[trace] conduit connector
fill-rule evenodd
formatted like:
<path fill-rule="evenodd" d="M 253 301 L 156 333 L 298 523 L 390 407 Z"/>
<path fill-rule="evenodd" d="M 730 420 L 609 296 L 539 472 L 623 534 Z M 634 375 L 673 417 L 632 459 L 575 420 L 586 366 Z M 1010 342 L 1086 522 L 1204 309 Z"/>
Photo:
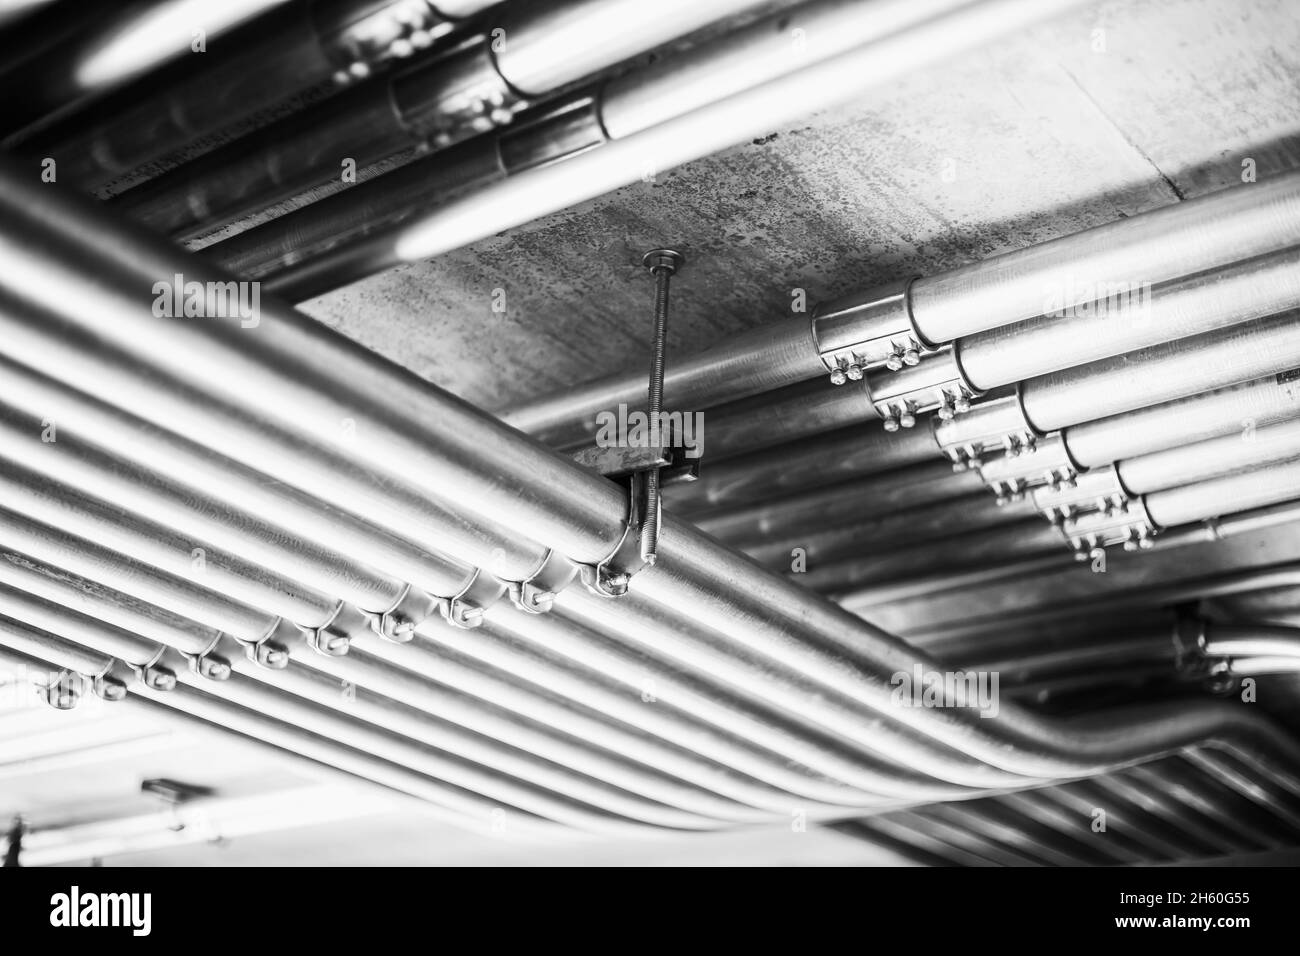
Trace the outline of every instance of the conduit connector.
<path fill-rule="evenodd" d="M 1112 464 L 1078 473 L 1068 483 L 1042 487 L 1033 491 L 1032 496 L 1035 509 L 1042 513 L 1051 523 L 1059 525 L 1066 519 L 1085 512 L 1098 511 L 1109 513 L 1118 513 L 1124 509 L 1132 498 L 1120 479 L 1117 471 Z"/>
<path fill-rule="evenodd" d="M 223 633 L 218 635 L 202 653 L 191 655 L 184 655 L 191 670 L 200 676 L 213 681 L 224 681 L 229 679 L 233 672 L 233 661 L 239 649 L 238 642 Z"/>
<path fill-rule="evenodd" d="M 382 613 L 367 614 L 371 629 L 380 637 L 391 642 L 402 644 L 411 642 L 415 636 L 415 629 L 428 618 L 439 612 L 443 602 L 424 591 L 408 584 L 390 608 Z"/>
<path fill-rule="evenodd" d="M 934 412 L 939 419 L 947 421 L 970 410 L 972 401 L 982 394 L 971 384 L 962 371 L 955 352 L 950 346 L 941 350 L 927 353 L 918 364 L 903 367 L 896 371 L 879 368 L 866 374 L 867 385 L 872 403 L 886 431 L 892 432 L 902 428 L 914 428 L 918 415 Z"/>
<path fill-rule="evenodd" d="M 430 47 L 453 29 L 454 22 L 439 14 L 427 0 L 400 0 L 379 4 L 371 3 L 359 4 L 352 0 L 315 0 L 309 4 L 309 15 L 319 49 L 337 68 L 334 78 L 335 84 L 344 85 L 366 78 L 392 61 L 404 59 Z"/>
<path fill-rule="evenodd" d="M 811 332 L 814 345 L 833 385 L 842 385 L 849 381 L 859 381 L 870 368 L 882 367 L 895 371 L 919 364 L 923 355 L 933 350 L 918 332 L 911 313 L 910 290 L 913 277 L 819 304 L 814 309 L 811 320 Z"/>
<path fill-rule="evenodd" d="M 981 468 L 988 456 L 998 452 L 1014 455 L 1033 450 L 1043 436 L 1027 419 L 1018 391 L 1007 395 L 989 396 L 972 407 L 967 413 L 947 420 L 933 418 L 933 429 L 936 442 L 956 472 Z"/>
<path fill-rule="evenodd" d="M 439 608 L 447 623 L 458 628 L 469 629 L 478 627 L 483 623 L 485 611 L 502 598 L 507 589 L 505 583 L 477 568 L 474 574 L 461 591 L 456 595 L 441 602 Z"/>
<path fill-rule="evenodd" d="M 571 583 L 577 575 L 578 568 L 561 554 L 549 549 L 537 570 L 525 580 L 508 583 L 508 593 L 511 601 L 522 611 L 532 614 L 543 614 L 551 611 L 557 594 Z"/>
<path fill-rule="evenodd" d="M 981 480 L 993 491 L 1000 506 L 1022 498 L 1030 491 L 1044 487 L 1065 494 L 1076 486 L 1080 470 L 1071 457 L 1059 432 L 1047 436 L 1035 437 L 1032 443 L 1010 445 L 1003 455 L 982 461 L 978 469 Z"/>
<path fill-rule="evenodd" d="M 1125 551 L 1147 550 L 1153 547 L 1157 530 L 1147 511 L 1144 498 L 1130 499 L 1122 508 L 1106 511 L 1094 511 L 1073 515 L 1061 521 L 1060 529 L 1074 551 L 1076 560 L 1085 561 L 1104 553 L 1109 546 L 1121 545 Z"/>
<path fill-rule="evenodd" d="M 128 696 L 130 683 L 135 679 L 136 675 L 130 666 L 118 659 L 112 659 L 104 670 L 92 678 L 92 689 L 96 696 L 105 701 L 112 702 L 123 700 Z"/>
<path fill-rule="evenodd" d="M 63 670 L 54 675 L 39 691 L 49 705 L 59 710 L 71 710 L 77 706 L 84 692 L 84 678 L 79 674 L 70 670 Z"/>

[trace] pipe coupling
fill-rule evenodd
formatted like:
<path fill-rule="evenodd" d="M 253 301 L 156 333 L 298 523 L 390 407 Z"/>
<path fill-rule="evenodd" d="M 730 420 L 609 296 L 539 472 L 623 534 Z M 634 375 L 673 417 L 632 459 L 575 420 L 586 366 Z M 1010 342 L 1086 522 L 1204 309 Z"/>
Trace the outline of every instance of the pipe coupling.
<path fill-rule="evenodd" d="M 359 3 L 355 0 L 316 0 L 310 4 L 309 14 L 320 50 L 336 69 L 334 79 L 337 84 L 344 85 L 364 79 L 392 62 L 405 59 L 431 47 L 454 28 L 454 22 L 438 13 L 426 0 L 396 0 L 384 3 Z"/>
<path fill-rule="evenodd" d="M 861 380 L 868 369 L 882 366 L 893 371 L 918 364 L 923 354 L 931 350 L 917 331 L 911 313 L 910 288 L 913 278 L 816 305 L 811 324 L 814 344 L 833 384 L 840 385 L 850 380 Z"/>
<path fill-rule="evenodd" d="M 1060 524 L 1066 519 L 1081 513 L 1093 511 L 1116 512 L 1124 509 L 1132 499 L 1113 466 L 1108 465 L 1075 475 L 1066 483 L 1041 487 L 1033 491 L 1032 497 L 1035 508 L 1054 524 Z"/>
<path fill-rule="evenodd" d="M 1093 511 L 1074 515 L 1064 520 L 1059 527 L 1073 549 L 1077 560 L 1084 561 L 1111 546 L 1120 545 L 1127 551 L 1146 550 L 1154 546 L 1154 540 L 1157 530 L 1148 513 L 1143 498 L 1129 500 L 1122 508 L 1105 511 Z"/>
<path fill-rule="evenodd" d="M 881 366 L 867 375 L 867 387 L 871 401 L 887 432 L 915 426 L 918 415 L 933 412 L 942 420 L 949 420 L 970 410 L 971 402 L 981 394 L 967 379 L 951 346 L 939 351 L 928 353 L 914 365 L 903 365 L 897 371 Z"/>
<path fill-rule="evenodd" d="M 1009 395 L 982 401 L 967 413 L 947 420 L 935 419 L 933 428 L 936 442 L 957 472 L 981 468 L 988 456 L 996 452 L 1004 452 L 1011 455 L 1032 451 L 1043 435 L 1028 421 L 1018 392 Z"/>

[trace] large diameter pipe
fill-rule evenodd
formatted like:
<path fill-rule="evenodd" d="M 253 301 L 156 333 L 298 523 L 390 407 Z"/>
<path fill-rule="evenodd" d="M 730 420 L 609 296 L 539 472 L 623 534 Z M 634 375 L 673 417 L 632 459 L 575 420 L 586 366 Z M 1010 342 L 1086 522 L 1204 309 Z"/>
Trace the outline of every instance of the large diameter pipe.
<path fill-rule="evenodd" d="M 1109 357 L 1227 327 L 1300 307 L 1300 246 L 1156 286 L 1135 281 L 1112 283 L 1094 303 L 1062 307 L 1059 313 L 1012 324 L 964 338 L 957 345 L 961 368 L 975 388 L 985 391 Z"/>
<path fill-rule="evenodd" d="M 1265 181 L 1237 187 L 1108 224 L 916 281 L 912 287 L 912 310 L 919 331 L 929 342 L 946 343 L 1013 322 L 1039 317 L 1054 306 L 1069 307 L 1098 300 L 1097 289 L 1110 289 L 1121 283 L 1159 283 L 1300 244 L 1300 173 L 1291 173 Z"/>
<path fill-rule="evenodd" d="M 1022 384 L 1021 395 L 1027 418 L 1040 431 L 1049 432 L 1128 411 L 1175 400 L 1268 375 L 1288 372 L 1300 365 L 1300 313 L 1291 312 L 1174 342 L 1167 343 L 1034 379 Z"/>
<path fill-rule="evenodd" d="M 1300 459 L 1286 462 L 1153 493 L 1145 497 L 1148 513 L 1158 528 L 1173 527 L 1293 500 L 1300 497 Z"/>
<path fill-rule="evenodd" d="M 1300 457 L 1300 418 L 1259 428 L 1246 427 L 1239 433 L 1121 461 L 1116 466 L 1121 482 L 1131 494 L 1144 494 L 1196 483 L 1235 472 L 1250 470 Z"/>
<path fill-rule="evenodd" d="M 810 110 L 854 99 L 874 87 L 920 67 L 960 53 L 1077 5 L 1077 0 L 994 0 L 970 6 L 772 81 L 563 162 L 526 171 L 479 195 L 454 200 L 400 228 L 377 234 L 356 247 L 344 248 L 274 276 L 268 287 L 298 302 L 363 277 L 356 264 L 386 261 L 393 265 L 433 257 L 606 193 L 640 179 L 647 166 L 662 172 L 805 118 Z"/>
<path fill-rule="evenodd" d="M 1244 382 L 1181 399 L 1074 425 L 1065 431 L 1064 438 L 1071 457 L 1080 467 L 1091 468 L 1228 435 L 1246 435 L 1254 429 L 1300 416 L 1300 376 L 1278 374 Z"/>

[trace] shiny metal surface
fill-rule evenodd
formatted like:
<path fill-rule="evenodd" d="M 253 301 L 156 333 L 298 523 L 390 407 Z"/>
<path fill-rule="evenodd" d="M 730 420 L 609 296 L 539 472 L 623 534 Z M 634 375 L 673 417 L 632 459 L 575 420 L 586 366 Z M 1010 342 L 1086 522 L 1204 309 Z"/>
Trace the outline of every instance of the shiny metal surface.
<path fill-rule="evenodd" d="M 1056 305 L 1067 307 L 1095 299 L 1097 286 L 1110 287 L 1120 282 L 1160 283 L 1300 244 L 1300 173 L 1230 189 L 959 268 L 942 275 L 922 278 L 913 285 L 913 310 L 920 332 L 934 343 L 948 342 L 1009 323 L 1039 317 Z"/>
<path fill-rule="evenodd" d="M 1132 281 L 1110 283 L 1111 294 L 1097 302 L 1075 307 L 1061 307 L 1065 315 L 1048 316 L 1011 324 L 960 339 L 957 348 L 962 368 L 975 387 L 986 390 L 1117 355 L 1227 327 L 1300 307 L 1300 247 L 1232 264 L 1225 268 L 1157 285 Z"/>
<path fill-rule="evenodd" d="M 1300 365 L 1300 323 L 1292 312 L 1175 342 L 1160 345 L 1030 380 L 1022 386 L 1022 398 L 1029 421 L 1042 431 L 1051 431 L 1133 410 L 1185 398 L 1203 392 L 1286 371 Z"/>
<path fill-rule="evenodd" d="M 1294 500 L 1300 487 L 1300 460 L 1291 460 L 1146 495 L 1147 508 L 1153 520 L 1161 527 L 1171 527 Z"/>
<path fill-rule="evenodd" d="M 1250 423 L 1238 433 L 1125 460 L 1117 463 L 1117 471 L 1126 488 L 1136 495 L 1190 484 L 1228 474 L 1286 461 L 1300 456 L 1300 419 L 1255 428 Z"/>

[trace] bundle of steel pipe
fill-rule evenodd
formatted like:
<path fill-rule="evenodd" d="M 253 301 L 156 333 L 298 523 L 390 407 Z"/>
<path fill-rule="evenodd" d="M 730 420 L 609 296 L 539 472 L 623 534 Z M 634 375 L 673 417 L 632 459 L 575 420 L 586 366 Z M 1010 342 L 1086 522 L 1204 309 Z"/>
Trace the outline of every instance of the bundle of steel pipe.
<path fill-rule="evenodd" d="M 521 113 L 510 126 L 426 157 L 211 245 L 207 250 L 212 262 L 249 277 L 268 274 L 432 208 L 465 188 L 484 189 L 494 181 L 538 165 L 560 161 L 655 126 L 763 82 L 786 75 L 815 60 L 847 51 L 965 3 L 970 0 L 820 0 L 800 5 L 637 69 Z M 385 268 L 378 261 L 359 265 L 363 274 Z M 754 348 L 765 352 L 773 343 L 759 343 Z M 733 363 L 744 359 L 734 352 Z"/>
<path fill-rule="evenodd" d="M 115 209 L 160 233 L 179 239 L 208 233 L 245 214 L 264 209 L 322 183 L 339 181 L 341 163 L 351 162 L 354 173 L 409 148 L 444 148 L 468 137 L 511 123 L 515 112 L 528 103 L 723 18 L 739 14 L 756 5 L 759 0 L 726 0 L 705 4 L 679 0 L 649 6 L 636 0 L 552 0 L 505 4 L 479 23 L 477 35 L 448 52 L 438 49 L 389 74 L 361 82 L 351 90 L 228 143 L 111 199 Z"/>
<path fill-rule="evenodd" d="M 4 318 L 13 357 L 24 365 L 44 360 L 52 345 L 65 360 L 61 373 L 86 372 L 109 404 L 131 403 L 140 416 L 240 458 L 250 446 L 246 435 L 231 439 L 230 409 L 261 433 L 286 436 L 279 454 L 257 462 L 259 468 L 302 486 L 305 481 L 336 507 L 359 508 L 338 478 L 375 474 L 362 496 L 373 504 L 404 484 L 477 525 L 477 554 L 494 541 L 493 521 L 526 526 L 532 539 L 581 563 L 605 562 L 626 530 L 626 504 L 617 488 L 279 304 L 264 300 L 255 336 L 231 324 L 161 322 L 149 308 L 155 276 L 213 277 L 191 260 L 145 237 L 117 228 L 93 209 L 51 191 L 36 208 L 7 208 L 0 248 L 6 260 Z M 1251 715 L 1212 706 L 1176 707 L 1136 715 L 1117 736 L 1114 725 L 1087 729 L 1042 720 L 1008 704 L 993 727 L 961 709 L 903 710 L 894 705 L 889 675 L 927 662 L 891 638 L 800 588 L 764 573 L 678 521 L 666 520 L 659 564 L 636 574 L 632 593 L 614 603 L 569 586 L 556 597 L 556 605 L 649 646 L 743 694 L 778 705 L 836 741 L 854 741 L 884 764 L 909 766 L 920 779 L 967 787 L 1010 786 L 1094 773 L 1210 740 L 1227 743 L 1244 735 L 1272 754 L 1288 753 L 1286 741 Z M 314 478 L 286 463 L 285 449 L 318 448 L 318 422 L 354 421 L 356 442 L 319 453 L 329 471 Z M 389 500 L 382 509 L 390 526 L 410 528 L 406 509 Z M 184 403 L 157 400 L 189 391 L 204 400 Z M 450 540 L 431 521 L 427 545 Z M 215 602 L 204 597 L 201 615 L 215 623 Z M 463 559 L 471 546 L 461 543 L 447 549 Z"/>
<path fill-rule="evenodd" d="M 961 347 L 974 350 L 978 384 L 985 389 L 1022 379 L 1019 368 L 1043 375 L 1043 363 L 1081 365 L 1097 358 L 1128 352 L 1143 343 L 1165 342 L 1296 307 L 1295 248 L 1300 241 L 1300 172 L 1177 204 L 913 282 L 908 291 L 908 314 L 924 341 L 937 344 L 978 336 Z M 705 408 L 823 375 L 826 370 L 807 319 L 761 327 L 737 342 L 721 344 L 686 362 L 666 390 L 666 401 L 683 408 Z M 637 401 L 638 386 L 633 376 L 620 374 L 500 413 L 507 422 L 560 447 L 590 436 L 584 426 L 598 411 Z M 1138 284 L 1134 308 L 1170 321 L 1111 322 L 1099 326 L 1092 307 L 1099 289 L 1112 289 L 1122 280 Z M 1029 339 L 1017 334 L 1010 355 L 988 331 L 1019 323 L 1018 330 L 1051 342 L 1052 349 L 1021 348 Z M 712 373 L 718 366 L 731 370 L 721 384 Z M 1066 314 L 1058 318 L 1043 318 L 1053 308 Z M 844 311 L 837 301 L 822 311 Z M 864 326 L 856 335 L 866 339 L 872 331 Z"/>
<path fill-rule="evenodd" d="M 342 88 L 440 42 L 465 19 L 489 7 L 496 0 L 444 0 L 435 6 L 420 0 L 393 0 L 377 4 L 364 0 L 314 0 L 284 5 L 232 35 L 230 41 L 195 59 L 184 72 L 146 90 L 134 86 L 123 100 L 102 105 L 93 116 L 78 113 L 20 140 L 18 147 L 24 155 L 54 157 L 67 180 L 89 192 L 168 157 L 239 124 L 249 122 L 289 98 L 331 83 Z"/>
<path fill-rule="evenodd" d="M 904 73 L 970 49 L 1078 5 L 1078 0 L 989 0 L 967 4 L 853 50 L 830 57 L 598 148 L 582 151 L 560 162 L 529 168 L 486 189 L 442 203 L 397 226 L 389 227 L 267 277 L 269 290 L 300 302 L 357 280 L 377 270 L 436 256 L 638 181 L 649 167 L 659 173 L 765 134 L 788 123 L 801 122 L 810 110 L 846 102 Z"/>

